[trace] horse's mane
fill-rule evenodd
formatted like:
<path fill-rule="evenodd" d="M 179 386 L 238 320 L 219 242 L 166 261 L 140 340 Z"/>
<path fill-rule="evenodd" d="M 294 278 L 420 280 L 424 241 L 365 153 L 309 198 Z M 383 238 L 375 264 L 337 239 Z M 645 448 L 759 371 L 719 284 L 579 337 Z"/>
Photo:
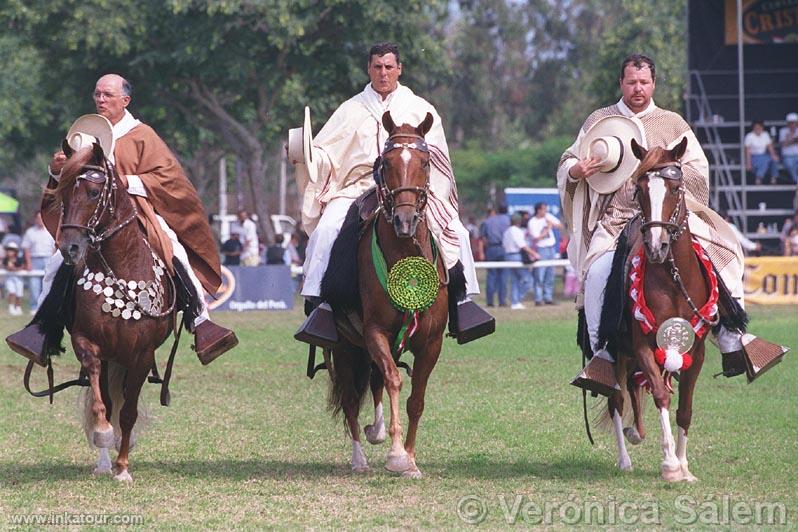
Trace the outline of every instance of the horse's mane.
<path fill-rule="evenodd" d="M 85 147 L 77 151 L 67 160 L 62 169 L 58 183 L 55 188 L 46 188 L 44 193 L 55 199 L 59 204 L 64 190 L 73 186 L 78 175 L 80 175 L 82 168 L 91 163 L 93 159 L 93 147 Z"/>
<path fill-rule="evenodd" d="M 670 154 L 670 151 L 658 146 L 649 150 L 639 165 L 637 170 L 631 178 L 635 181 L 646 172 L 666 162 L 672 162 L 667 160 Z"/>

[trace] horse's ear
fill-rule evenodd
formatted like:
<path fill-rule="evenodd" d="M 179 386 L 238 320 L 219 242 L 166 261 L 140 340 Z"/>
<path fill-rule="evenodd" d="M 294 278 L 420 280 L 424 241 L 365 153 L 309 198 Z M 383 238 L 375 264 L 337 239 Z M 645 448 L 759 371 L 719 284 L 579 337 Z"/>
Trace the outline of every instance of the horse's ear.
<path fill-rule="evenodd" d="M 644 159 L 648 152 L 644 147 L 637 143 L 636 139 L 633 138 L 631 141 L 631 145 L 632 151 L 636 158 L 642 161 Z"/>
<path fill-rule="evenodd" d="M 62 150 L 64 154 L 67 158 L 70 158 L 74 153 L 74 151 L 69 144 L 66 138 L 64 138 L 62 142 Z"/>
<path fill-rule="evenodd" d="M 105 157 L 104 151 L 98 142 L 94 142 L 92 147 L 93 151 L 93 161 L 99 165 L 104 161 Z"/>
<path fill-rule="evenodd" d="M 682 158 L 686 151 L 688 140 L 686 136 L 670 151 L 672 157 L 674 161 L 678 161 Z"/>
<path fill-rule="evenodd" d="M 424 120 L 419 125 L 416 129 L 417 133 L 423 137 L 427 134 L 433 125 L 434 119 L 431 113 L 427 112 Z"/>
<path fill-rule="evenodd" d="M 385 129 L 390 136 L 396 128 L 396 126 L 390 114 L 390 111 L 386 111 L 382 117 L 382 123 Z"/>

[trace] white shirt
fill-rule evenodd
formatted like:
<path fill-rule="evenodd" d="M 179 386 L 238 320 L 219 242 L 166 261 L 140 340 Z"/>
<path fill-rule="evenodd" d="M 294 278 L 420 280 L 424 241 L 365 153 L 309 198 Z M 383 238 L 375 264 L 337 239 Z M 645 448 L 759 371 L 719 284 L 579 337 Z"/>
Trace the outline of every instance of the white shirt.
<path fill-rule="evenodd" d="M 243 250 L 241 256 L 242 259 L 259 255 L 259 244 L 256 225 L 251 219 L 247 219 L 241 224 L 243 232 Z"/>
<path fill-rule="evenodd" d="M 21 248 L 28 249 L 31 257 L 50 257 L 54 252 L 54 240 L 46 228 L 33 225 L 25 231 L 22 239 Z"/>
<path fill-rule="evenodd" d="M 794 139 L 798 139 L 798 129 L 792 134 L 787 126 L 780 129 L 779 138 L 779 142 L 782 143 L 786 140 Z M 783 156 L 794 157 L 798 157 L 798 143 L 795 143 L 788 146 L 784 146 L 780 149 Z"/>
<path fill-rule="evenodd" d="M 757 134 L 752 131 L 746 134 L 744 141 L 745 146 L 751 155 L 760 155 L 767 152 L 767 147 L 772 144 L 772 140 L 768 132 L 762 132 L 761 134 Z"/>
<path fill-rule="evenodd" d="M 520 227 L 513 225 L 511 225 L 505 232 L 503 236 L 503 245 L 505 253 L 520 253 L 523 247 L 528 247 L 525 236 L 525 231 Z"/>
<path fill-rule="evenodd" d="M 550 213 L 546 212 L 545 216 L 541 217 L 533 216 L 528 223 L 528 229 L 535 245 L 540 248 L 555 246 L 556 241 L 553 230 L 549 230 L 548 235 L 541 239 L 537 240 L 548 226 L 550 223 L 553 227 L 560 224 L 558 219 Z"/>

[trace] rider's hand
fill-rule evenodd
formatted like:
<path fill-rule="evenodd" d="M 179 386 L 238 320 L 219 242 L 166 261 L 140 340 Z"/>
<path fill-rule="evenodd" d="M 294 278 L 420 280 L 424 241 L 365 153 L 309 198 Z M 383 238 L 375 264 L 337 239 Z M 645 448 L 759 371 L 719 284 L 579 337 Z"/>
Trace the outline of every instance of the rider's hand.
<path fill-rule="evenodd" d="M 574 179 L 578 179 L 580 180 L 585 179 L 593 175 L 599 171 L 601 166 L 601 160 L 596 157 L 580 160 L 568 170 L 569 175 Z"/>
<path fill-rule="evenodd" d="M 58 151 L 54 153 L 52 158 L 49 164 L 49 169 L 52 174 L 58 175 L 61 171 L 67 159 L 67 158 L 63 151 Z"/>

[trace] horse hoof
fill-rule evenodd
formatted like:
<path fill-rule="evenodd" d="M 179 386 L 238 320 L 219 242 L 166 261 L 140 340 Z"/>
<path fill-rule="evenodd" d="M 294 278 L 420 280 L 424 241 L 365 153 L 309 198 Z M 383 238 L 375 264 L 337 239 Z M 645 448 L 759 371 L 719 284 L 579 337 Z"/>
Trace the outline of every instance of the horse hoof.
<path fill-rule="evenodd" d="M 629 472 L 633 470 L 633 467 L 631 461 L 625 461 L 617 463 L 620 470 L 625 472 Z"/>
<path fill-rule="evenodd" d="M 623 433 L 629 443 L 633 445 L 637 445 L 643 441 L 635 427 L 627 427 L 623 429 Z"/>
<path fill-rule="evenodd" d="M 384 424 L 378 426 L 372 425 L 368 425 L 364 428 L 364 432 L 367 440 L 370 444 L 376 445 L 384 442 L 386 438 L 386 434 Z"/>
<path fill-rule="evenodd" d="M 411 479 L 419 479 L 423 478 L 423 475 L 419 469 L 415 468 L 416 469 L 410 469 L 402 473 L 402 477 L 404 478 Z"/>
<path fill-rule="evenodd" d="M 682 475 L 682 480 L 690 483 L 698 481 L 697 477 L 691 474 L 691 472 L 684 465 L 681 469 Z"/>
<path fill-rule="evenodd" d="M 354 466 L 353 464 L 351 471 L 356 474 L 362 474 L 367 473 L 370 471 L 370 467 L 367 465 L 362 465 Z"/>
<path fill-rule="evenodd" d="M 109 467 L 96 467 L 93 471 L 93 475 L 96 476 L 100 476 L 112 473 L 112 469 Z"/>
<path fill-rule="evenodd" d="M 105 449 L 113 447 L 115 443 L 114 440 L 114 433 L 112 429 L 102 432 L 98 431 L 94 431 L 92 440 L 95 447 L 100 448 L 105 448 Z"/>
<path fill-rule="evenodd" d="M 114 480 L 121 482 L 132 482 L 133 479 L 128 470 L 124 470 L 119 473 L 113 476 Z"/>
<path fill-rule="evenodd" d="M 661 470 L 663 479 L 668 482 L 677 482 L 683 480 L 684 478 L 681 468 L 670 469 L 663 465 Z"/>
<path fill-rule="evenodd" d="M 406 453 L 401 455 L 389 455 L 385 465 L 386 470 L 396 473 L 402 473 L 409 470 L 413 466 L 410 460 L 408 455 Z"/>

